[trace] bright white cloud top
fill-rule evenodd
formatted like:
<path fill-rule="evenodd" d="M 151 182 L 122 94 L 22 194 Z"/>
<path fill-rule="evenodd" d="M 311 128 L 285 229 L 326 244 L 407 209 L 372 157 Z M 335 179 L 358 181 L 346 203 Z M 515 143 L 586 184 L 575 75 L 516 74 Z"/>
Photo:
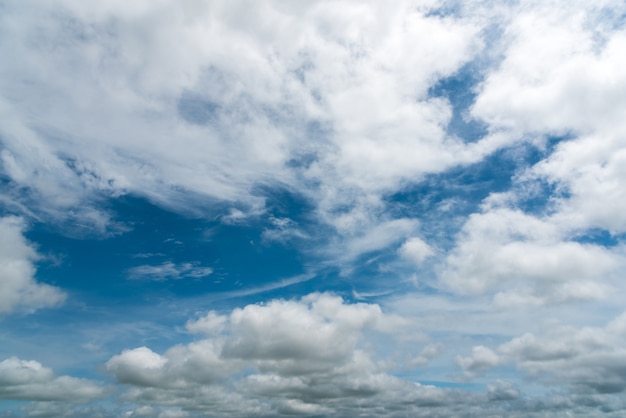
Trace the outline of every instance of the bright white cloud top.
<path fill-rule="evenodd" d="M 617 417 L 626 415 L 626 54 L 626 5 L 622 0 L 580 1 L 306 1 L 155 1 L 0 0 L 0 319 L 0 417 L 47 416 L 85 417 L 240 417 L 244 416 L 387 417 L 424 416 Z"/>

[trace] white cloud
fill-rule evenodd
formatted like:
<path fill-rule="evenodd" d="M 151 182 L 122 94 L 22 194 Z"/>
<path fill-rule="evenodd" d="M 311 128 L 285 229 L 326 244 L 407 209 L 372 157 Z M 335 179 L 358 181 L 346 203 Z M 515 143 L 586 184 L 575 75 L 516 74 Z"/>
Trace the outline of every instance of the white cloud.
<path fill-rule="evenodd" d="M 554 327 L 549 334 L 538 335 L 526 333 L 499 346 L 495 351 L 483 346 L 474 347 L 470 357 L 458 357 L 457 362 L 465 370 L 468 377 L 474 377 L 477 372 L 482 372 L 497 365 L 513 363 L 524 372 L 529 379 L 567 386 L 573 390 L 585 393 L 589 391 L 597 393 L 626 393 L 626 368 L 622 366 L 626 358 L 624 325 L 626 314 L 622 314 L 603 327 Z"/>
<path fill-rule="evenodd" d="M 166 359 L 153 352 L 146 347 L 140 347 L 132 350 L 125 350 L 119 355 L 112 357 L 107 363 L 107 370 L 115 374 L 119 382 L 139 385 L 156 385 L 160 383 L 161 379 L 161 371 L 167 362 Z"/>
<path fill-rule="evenodd" d="M 193 333 L 202 333 L 210 335 L 218 333 L 223 330 L 227 323 L 229 317 L 222 315 L 220 315 L 214 311 L 209 311 L 206 315 L 194 321 L 188 321 L 186 325 L 187 330 Z"/>
<path fill-rule="evenodd" d="M 441 281 L 455 291 L 468 294 L 495 293 L 495 302 L 506 306 L 512 304 L 540 304 L 548 302 L 601 299 L 607 296 L 612 286 L 611 277 L 623 263 L 620 253 L 598 245 L 588 244 L 567 240 L 562 230 L 549 219 L 541 219 L 516 210 L 504 209 L 493 209 L 486 212 L 472 215 L 465 224 L 454 249 L 449 255 L 441 275 Z"/>
<path fill-rule="evenodd" d="M 616 12 L 624 8 L 622 3 L 610 1 L 603 5 L 579 2 L 575 5 L 556 2 L 543 3 L 530 1 L 508 9 L 509 19 L 502 41 L 504 45 L 503 60 L 499 67 L 488 75 L 480 90 L 472 111 L 474 115 L 484 119 L 494 128 L 509 129 L 519 132 L 530 132 L 560 134 L 571 132 L 583 133 L 599 129 L 603 124 L 621 122 L 618 110 L 624 101 L 623 91 L 626 86 L 626 78 L 620 70 L 623 60 L 620 50 L 625 38 L 623 30 L 614 30 L 615 15 L 605 12 L 610 9 Z"/>
<path fill-rule="evenodd" d="M 619 20 L 625 10 L 623 2 L 611 1 L 598 2 L 525 2 L 506 11 L 508 23 L 502 41 L 502 64 L 488 75 L 478 90 L 478 95 L 472 109 L 472 115 L 487 122 L 492 130 L 503 130 L 514 136 L 523 137 L 540 142 L 548 136 L 565 136 L 570 138 L 558 144 L 554 152 L 527 173 L 529 177 L 538 178 L 556 187 L 562 197 L 553 197 L 557 212 L 554 216 L 556 222 L 573 229 L 601 228 L 616 234 L 626 231 L 626 197 L 621 186 L 626 179 L 623 167 L 626 129 L 626 123 L 621 112 L 626 105 L 626 77 L 622 71 L 625 61 L 622 51 L 626 46 L 626 35 Z"/>
<path fill-rule="evenodd" d="M 222 354 L 227 357 L 247 360 L 254 359 L 261 369 L 281 373 L 306 373 L 309 368 L 313 371 L 335 366 L 351 356 L 363 329 L 375 326 L 384 317 L 378 306 L 366 304 L 344 304 L 341 298 L 314 294 L 303 298 L 301 302 L 289 301 L 273 301 L 264 306 L 250 305 L 233 311 L 230 317 L 231 327 L 236 337 L 226 342 Z"/>
<path fill-rule="evenodd" d="M 280 242 L 284 244 L 295 239 L 306 239 L 310 237 L 299 228 L 296 222 L 289 218 L 279 218 L 271 216 L 268 222 L 274 227 L 263 230 L 262 235 L 262 239 L 267 242 Z"/>
<path fill-rule="evenodd" d="M 43 283 L 37 283 L 35 277 L 36 269 L 35 262 L 41 258 L 32 244 L 27 241 L 23 235 L 25 224 L 22 218 L 8 216 L 0 219 L 0 315 L 21 310 L 32 311 L 37 309 L 59 305 L 65 300 L 66 295 L 57 288 Z"/>
<path fill-rule="evenodd" d="M 540 179 L 544 179 L 557 185 L 568 193 L 567 197 L 556 200 L 558 212 L 554 215 L 556 221 L 573 228 L 582 229 L 597 228 L 606 230 L 615 235 L 626 232 L 626 218 L 624 214 L 626 207 L 626 195 L 621 186 L 626 180 L 626 172 L 624 168 L 626 143 L 613 135 L 623 138 L 626 131 L 626 125 L 622 129 L 609 135 L 601 133 L 582 137 L 574 141 L 560 144 L 554 154 L 534 167 L 531 175 Z"/>
<path fill-rule="evenodd" d="M 255 415 L 262 416 L 281 416 L 289 414 L 351 416 L 454 416 L 464 413 L 468 416 L 501 415 L 515 405 L 517 416 L 536 416 L 555 398 L 529 397 L 522 394 L 516 381 L 487 380 L 486 392 L 478 394 L 423 385 L 391 375 L 387 369 L 389 359 L 376 352 L 381 338 L 385 340 L 384 356 L 393 348 L 391 337 L 413 332 L 408 319 L 392 330 L 386 323 L 395 321 L 394 316 L 383 312 L 379 306 L 370 304 L 351 304 L 329 294 L 313 294 L 298 300 L 276 300 L 234 309 L 228 315 L 210 311 L 206 316 L 188 323 L 190 331 L 207 333 L 207 339 L 173 347 L 161 355 L 145 347 L 125 351 L 109 360 L 105 368 L 121 382 L 130 386 L 123 399 L 155 408 L 174 407 L 190 414 L 208 412 L 225 416 Z M 554 324 L 553 320 L 536 321 L 538 332 L 525 334 L 491 349 L 486 345 L 476 345 L 469 355 L 456 355 L 456 364 L 462 368 L 464 379 L 489 379 L 495 367 L 515 365 L 526 374 L 529 380 L 548 387 L 569 388 L 572 392 L 564 395 L 558 411 L 576 410 L 592 417 L 598 407 L 585 404 L 579 394 L 590 389 L 601 395 L 622 390 L 624 381 L 620 367 L 614 367 L 621 361 L 626 315 L 621 315 L 602 328 L 583 328 Z M 434 343 L 423 348 L 413 365 L 424 365 L 442 353 L 442 345 Z M 418 320 L 439 333 L 449 330 L 426 315 Z M 470 334 L 493 332 L 492 324 L 479 318 L 478 331 L 462 328 Z M 491 320 L 516 329 L 507 315 Z M 476 321 L 477 316 L 463 313 L 466 321 Z M 451 340 L 459 345 L 459 333 L 454 333 Z M 428 377 L 427 367 L 419 370 Z M 605 406 L 609 399 L 597 401 Z"/>
<path fill-rule="evenodd" d="M 354 228 L 353 224 L 349 228 L 354 230 L 346 233 L 336 246 L 330 248 L 334 256 L 337 256 L 342 263 L 348 263 L 353 261 L 360 256 L 372 252 L 385 249 L 413 234 L 420 223 L 416 219 L 403 218 L 386 221 L 379 219 L 376 221 L 369 216 L 366 218 L 356 220 L 361 228 Z M 348 221 L 352 224 L 354 220 Z"/>
<path fill-rule="evenodd" d="M 54 5 L 42 4 L 35 13 L 22 3 L 8 6 L 1 37 L 12 41 L 0 44 L 15 59 L 0 65 L 3 124 L 3 172 L 27 192 L 26 198 L 11 194 L 14 203 L 28 203 L 35 212 L 62 218 L 70 207 L 75 217 L 105 229 L 110 221 L 107 214 L 94 212 L 94 203 L 103 198 L 132 192 L 182 211 L 198 209 L 197 200 L 212 198 L 242 202 L 257 208 L 260 201 L 253 190 L 256 185 L 283 183 L 318 201 L 321 218 L 330 221 L 338 208 L 350 206 L 417 180 L 425 173 L 438 172 L 457 164 L 477 161 L 493 149 L 493 145 L 467 145 L 445 134 L 452 108 L 444 99 L 428 98 L 427 89 L 440 78 L 453 74 L 481 49 L 480 27 L 468 20 L 426 14 L 429 6 L 400 2 L 391 7 L 374 3 L 348 2 L 331 5 L 321 1 L 298 8 L 274 1 L 256 2 L 254 7 L 242 2 L 201 4 L 166 1 L 157 6 L 142 3 L 134 7 L 115 2 L 88 8 L 78 2 L 66 0 Z M 306 126 L 319 126 L 318 130 L 305 137 Z M 312 163 L 290 164 L 308 158 Z"/>
<path fill-rule="evenodd" d="M 520 389 L 510 382 L 499 380 L 492 384 L 488 384 L 487 387 L 488 392 L 487 394 L 489 401 L 506 401 L 515 400 L 521 397 Z"/>
<path fill-rule="evenodd" d="M 498 365 L 501 361 L 498 355 L 493 351 L 487 347 L 481 345 L 473 347 L 471 356 L 465 357 L 458 356 L 456 359 L 456 363 L 464 370 L 464 375 L 471 378 L 482 372 Z"/>
<path fill-rule="evenodd" d="M 0 362 L 0 399 L 17 400 L 50 401 L 79 401 L 93 399 L 104 395 L 104 389 L 92 381 L 68 376 L 56 376 L 51 369 L 42 366 L 39 362 L 31 360 L 21 360 L 15 357 L 11 357 Z"/>
<path fill-rule="evenodd" d="M 442 353 L 444 347 L 440 344 L 429 344 L 423 348 L 419 354 L 419 355 L 410 360 L 409 365 L 412 366 L 423 366 L 427 364 L 436 357 Z"/>
<path fill-rule="evenodd" d="M 393 405 L 398 399 L 408 405 L 443 404 L 449 394 L 444 390 L 399 379 L 388 374 L 383 366 L 374 361 L 365 344 L 373 336 L 371 332 L 388 332 L 398 325 L 397 318 L 384 314 L 378 305 L 359 303 L 351 304 L 329 294 L 312 294 L 296 301 L 276 300 L 233 310 L 227 317 L 210 311 L 206 317 L 189 323 L 188 328 L 192 331 L 206 332 L 208 323 L 212 338 L 170 348 L 162 356 L 145 347 L 124 351 L 107 361 L 106 368 L 118 381 L 133 386 L 124 396 L 135 401 L 179 407 L 186 411 L 205 410 L 225 414 L 250 414 L 252 410 L 261 415 L 306 414 L 314 413 L 346 415 L 366 407 Z M 426 350 L 425 356 L 437 355 L 431 350 Z"/>
<path fill-rule="evenodd" d="M 434 256 L 434 252 L 432 248 L 426 243 L 418 237 L 413 237 L 404 242 L 404 243 L 399 250 L 399 254 L 404 258 L 412 262 L 419 267 L 428 257 Z"/>

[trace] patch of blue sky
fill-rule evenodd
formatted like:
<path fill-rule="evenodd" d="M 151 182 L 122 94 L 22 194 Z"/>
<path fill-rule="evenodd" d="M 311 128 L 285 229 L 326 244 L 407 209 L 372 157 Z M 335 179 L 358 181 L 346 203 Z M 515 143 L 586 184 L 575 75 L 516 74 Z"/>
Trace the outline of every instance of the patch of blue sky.
<path fill-rule="evenodd" d="M 626 234 L 611 234 L 611 232 L 607 230 L 597 228 L 593 228 L 584 231 L 574 236 L 572 240 L 585 244 L 590 244 L 599 245 L 605 247 L 615 247 L 626 241 Z"/>
<path fill-rule="evenodd" d="M 451 243 L 440 242 L 442 238 L 452 237 L 454 232 L 462 225 L 454 220 L 461 219 L 470 214 L 478 211 L 481 204 L 490 194 L 509 191 L 513 185 L 516 174 L 530 165 L 528 150 L 533 147 L 524 143 L 511 148 L 505 148 L 497 151 L 475 164 L 459 166 L 442 173 L 428 175 L 421 181 L 408 186 L 402 191 L 388 196 L 386 200 L 389 207 L 389 213 L 393 213 L 396 217 L 404 216 L 419 218 L 422 223 L 422 229 L 426 237 L 433 237 L 446 249 Z"/>
<path fill-rule="evenodd" d="M 480 383 L 460 382 L 456 381 L 434 380 L 421 380 L 420 378 L 419 383 L 423 385 L 428 385 L 446 389 L 460 389 L 471 392 L 484 392 L 484 384 Z M 397 375 L 408 380 L 415 380 L 416 375 L 410 374 Z"/>
<path fill-rule="evenodd" d="M 427 11 L 426 16 L 430 16 L 442 18 L 460 16 L 462 9 L 462 2 L 454 0 L 456 1 L 448 1 L 444 2 L 438 7 L 433 7 Z"/>
<path fill-rule="evenodd" d="M 0 416 L 5 417 L 14 417 L 20 415 L 14 415 L 20 410 L 32 402 L 28 401 L 23 401 L 9 400 L 3 399 L 0 403 Z"/>
<path fill-rule="evenodd" d="M 531 164 L 535 164 L 543 160 L 556 151 L 559 144 L 575 139 L 575 135 L 571 132 L 564 132 L 566 133 L 549 135 L 544 136 L 538 146 L 532 147 L 528 149 L 529 154 L 528 161 Z"/>
<path fill-rule="evenodd" d="M 158 207 L 141 198 L 126 196 L 116 200 L 112 205 L 117 216 L 131 229 L 123 234 L 100 240 L 85 240 L 64 236 L 62 231 L 53 230 L 43 225 L 35 225 L 27 234 L 28 239 L 39 244 L 41 253 L 51 252 L 53 258 L 62 261 L 58 264 L 43 265 L 39 272 L 41 280 L 54 283 L 71 292 L 79 292 L 91 302 L 112 300 L 122 304 L 134 304 L 140 298 L 164 291 L 182 297 L 211 292 L 222 292 L 270 282 L 279 278 L 302 273 L 297 251 L 289 246 L 263 242 L 261 225 L 223 225 L 216 220 L 210 221 L 185 217 Z M 274 212 L 281 212 L 281 207 L 275 206 Z M 143 266 L 154 267 L 139 270 Z"/>
<path fill-rule="evenodd" d="M 542 179 L 533 179 L 529 181 L 524 181 L 516 185 L 516 191 L 517 191 L 515 203 L 516 208 L 528 214 L 538 216 L 548 215 L 556 210 L 555 203 L 560 199 L 567 199 L 570 195 L 567 189 L 562 188 L 560 185 L 549 182 Z"/>
<path fill-rule="evenodd" d="M 487 124 L 470 116 L 470 109 L 475 100 L 477 94 L 476 89 L 477 84 L 481 81 L 482 76 L 475 61 L 464 66 L 452 76 L 440 79 L 436 84 L 429 89 L 428 93 L 430 97 L 437 97 L 447 99 L 452 107 L 452 116 L 446 129 L 448 134 L 459 138 L 466 142 L 476 142 L 488 133 Z"/>

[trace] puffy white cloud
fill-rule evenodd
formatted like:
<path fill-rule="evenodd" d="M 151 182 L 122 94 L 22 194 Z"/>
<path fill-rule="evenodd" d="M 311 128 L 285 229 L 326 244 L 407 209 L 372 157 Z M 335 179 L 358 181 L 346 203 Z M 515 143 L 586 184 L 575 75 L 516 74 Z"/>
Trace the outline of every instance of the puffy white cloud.
<path fill-rule="evenodd" d="M 551 182 L 567 192 L 567 197 L 556 200 L 558 212 L 554 216 L 555 220 L 572 228 L 582 229 L 597 228 L 606 230 L 615 235 L 626 232 L 626 218 L 623 213 L 626 208 L 626 197 L 622 186 L 626 180 L 626 172 L 624 168 L 626 149 L 626 143 L 622 139 L 626 130 L 626 126 L 609 135 L 600 132 L 561 144 L 551 156 L 535 166 L 530 176 Z"/>
<path fill-rule="evenodd" d="M 261 370 L 283 374 L 304 374 L 335 367 L 351 357 L 362 331 L 366 328 L 376 327 L 377 323 L 385 320 L 379 306 L 366 304 L 344 304 L 341 298 L 324 295 L 314 294 L 304 298 L 301 302 L 291 301 L 273 301 L 266 305 L 249 305 L 242 309 L 235 309 L 230 316 L 231 328 L 235 336 L 225 343 L 222 353 L 225 357 L 246 360 L 254 360 Z"/>
<path fill-rule="evenodd" d="M 104 396 L 104 389 L 93 381 L 66 376 L 56 376 L 51 369 L 45 367 L 37 361 L 29 360 L 21 360 L 16 357 L 11 357 L 0 362 L 0 399 L 44 401 L 81 401 Z"/>
<path fill-rule="evenodd" d="M 602 328 L 585 328 L 544 324 L 543 332 L 527 333 L 492 348 L 485 344 L 475 346 L 468 355 L 457 355 L 456 360 L 465 380 L 480 377 L 486 384 L 485 393 L 473 393 L 424 385 L 392 375 L 389 370 L 389 359 L 376 352 L 378 338 L 386 339 L 384 355 L 389 355 L 391 334 L 400 335 L 409 332 L 408 321 L 394 327 L 386 324 L 397 320 L 376 305 L 347 303 L 340 298 L 327 294 L 313 294 L 298 300 L 276 300 L 235 309 L 225 315 L 213 311 L 188 323 L 188 330 L 208 335 L 208 339 L 175 346 L 160 355 L 145 347 L 125 351 L 109 360 L 105 367 L 121 382 L 131 386 L 122 396 L 124 400 L 149 406 L 157 416 L 160 407 L 175 408 L 190 415 L 208 413 L 226 416 L 256 415 L 261 416 L 306 415 L 361 416 L 453 416 L 463 413 L 467 416 L 503 415 L 512 408 L 518 411 L 511 416 L 544 416 L 547 411 L 577 411 L 593 417 L 601 404 L 607 407 L 616 399 L 606 397 L 624 390 L 623 372 L 615 365 L 621 362 L 626 314 L 618 317 Z M 572 391 L 558 401 L 553 397 L 528 397 L 522 394 L 517 380 L 490 379 L 494 368 L 507 367 L 512 364 L 523 371 L 531 382 Z M 423 366 L 444 352 L 441 344 L 433 343 L 424 347 L 412 365 Z M 600 397 L 592 402 L 580 396 L 590 389 Z M 491 332 L 491 328 L 481 325 L 482 332 Z M 616 404 L 611 408 L 620 412 L 623 408 Z M 453 339 L 458 345 L 459 337 L 456 333 Z M 439 324 L 431 324 L 434 329 L 440 328 Z"/>
<path fill-rule="evenodd" d="M 434 251 L 429 245 L 419 238 L 413 237 L 404 242 L 404 243 L 399 250 L 399 254 L 404 258 L 412 262 L 418 266 L 422 264 L 427 258 L 434 255 Z"/>
<path fill-rule="evenodd" d="M 206 384 L 221 380 L 239 368 L 239 363 L 235 361 L 222 361 L 220 354 L 222 345 L 219 341 L 203 340 L 186 346 L 182 345 L 172 347 L 164 355 L 160 355 L 145 347 L 141 347 L 124 351 L 120 354 L 113 357 L 106 363 L 107 370 L 116 376 L 118 382 L 146 387 L 169 388 L 180 389 L 199 384 Z"/>
<path fill-rule="evenodd" d="M 624 41 L 624 30 L 615 30 L 616 16 L 625 8 L 621 2 L 608 1 L 604 5 L 579 2 L 575 5 L 558 2 L 542 2 L 527 1 L 507 9 L 507 23 L 501 41 L 504 45 L 503 60 L 496 70 L 489 73 L 481 86 L 472 111 L 474 115 L 484 119 L 494 128 L 509 129 L 519 132 L 551 133 L 586 132 L 600 128 L 602 124 L 622 122 L 617 110 L 624 102 L 623 90 L 626 86 L 626 79 L 620 69 L 624 59 L 619 52 Z"/>
<path fill-rule="evenodd" d="M 210 333 L 212 338 L 173 347 L 160 355 L 145 347 L 124 351 L 107 361 L 106 368 L 118 381 L 133 386 L 124 396 L 135 401 L 179 407 L 186 411 L 202 410 L 219 411 L 224 415 L 257 413 L 261 415 L 318 414 L 337 414 L 341 416 L 372 407 L 393 408 L 397 401 L 410 405 L 444 405 L 447 399 L 457 402 L 457 394 L 430 386 L 424 386 L 392 376 L 375 360 L 366 342 L 373 336 L 372 332 L 386 332 L 399 326 L 397 318 L 384 314 L 378 305 L 346 302 L 339 297 L 327 294 L 311 294 L 299 300 L 273 300 L 265 304 L 250 305 L 235 309 L 227 316 L 210 311 L 205 317 L 188 323 L 189 330 Z M 438 348 L 433 347 L 422 354 L 431 357 L 437 354 Z"/>
<path fill-rule="evenodd" d="M 464 226 L 455 247 L 448 257 L 440 278 L 446 285 L 458 292 L 472 294 L 493 293 L 495 302 L 503 306 L 560 302 L 574 300 L 588 300 L 601 299 L 606 296 L 611 288 L 611 277 L 623 263 L 620 253 L 601 246 L 568 240 L 562 229 L 550 219 L 543 219 L 515 210 L 500 208 L 472 215 Z"/>
<path fill-rule="evenodd" d="M 38 283 L 35 278 L 36 268 L 35 263 L 41 258 L 33 245 L 27 241 L 23 234 L 25 227 L 25 223 L 23 219 L 16 217 L 9 216 L 0 219 L 0 315 L 20 310 L 33 311 L 37 309 L 59 305 L 65 300 L 66 296 L 62 291 L 55 287 L 42 283 Z"/>
<path fill-rule="evenodd" d="M 129 383 L 139 385 L 156 385 L 161 381 L 161 377 L 160 373 L 167 361 L 166 359 L 155 353 L 146 347 L 141 347 L 131 350 L 126 350 L 119 355 L 112 357 L 107 363 L 107 368 L 110 372 L 114 373 L 119 381 L 123 383 Z"/>
<path fill-rule="evenodd" d="M 554 152 L 534 167 L 529 175 L 552 184 L 566 195 L 554 201 L 558 212 L 555 216 L 559 222 L 571 228 L 602 228 L 618 234 L 626 230 L 626 199 L 621 185 L 626 179 L 623 168 L 626 124 L 620 110 L 626 106 L 626 77 L 622 70 L 625 60 L 621 52 L 626 45 L 626 33 L 618 19 L 626 10 L 622 1 L 605 1 L 597 3 L 545 2 L 527 1 L 506 11 L 507 23 L 502 40 L 502 61 L 498 68 L 488 73 L 478 92 L 472 111 L 473 115 L 487 122 L 492 130 L 505 130 L 514 136 L 525 137 L 565 136 L 570 138 L 558 144 Z"/>

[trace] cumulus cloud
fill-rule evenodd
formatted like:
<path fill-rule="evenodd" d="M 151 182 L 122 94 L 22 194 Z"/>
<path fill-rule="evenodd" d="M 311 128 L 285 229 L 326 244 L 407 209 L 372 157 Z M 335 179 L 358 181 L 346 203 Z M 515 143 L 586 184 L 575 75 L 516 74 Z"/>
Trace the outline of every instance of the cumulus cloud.
<path fill-rule="evenodd" d="M 564 192 L 556 201 L 559 221 L 571 228 L 602 228 L 617 234 L 623 232 L 626 225 L 625 211 L 626 199 L 620 184 L 624 184 L 623 153 L 626 124 L 619 110 L 625 106 L 626 78 L 621 70 L 624 62 L 621 51 L 626 44 L 626 36 L 617 16 L 623 13 L 625 5 L 616 1 L 604 1 L 599 3 L 578 2 L 567 7 L 554 7 L 555 3 L 526 2 L 506 10 L 508 24 L 503 38 L 503 60 L 497 69 L 489 73 L 480 87 L 471 111 L 474 116 L 487 122 L 492 130 L 504 130 L 514 136 L 539 137 L 568 137 L 567 141 L 560 142 L 553 153 L 533 167 L 531 176 L 553 184 Z"/>
<path fill-rule="evenodd" d="M 494 350 L 484 346 L 473 347 L 471 356 L 457 358 L 457 364 L 462 367 L 467 377 L 471 378 L 496 366 L 513 363 L 524 372 L 529 379 L 568 386 L 575 391 L 583 393 L 590 391 L 601 394 L 622 393 L 626 391 L 626 369 L 621 366 L 626 358 L 626 351 L 623 347 L 626 337 L 624 330 L 626 314 L 622 314 L 602 327 L 588 327 L 578 328 L 562 326 L 552 330 L 550 334 L 536 335 L 532 333 L 526 333 L 500 345 Z"/>
<path fill-rule="evenodd" d="M 413 408 L 422 405 L 443 405 L 449 399 L 454 401 L 462 395 L 394 377 L 372 358 L 373 354 L 363 347 L 366 336 L 373 332 L 387 332 L 390 327 L 386 322 L 398 322 L 383 312 L 378 305 L 359 303 L 351 304 L 334 295 L 315 293 L 298 300 L 273 300 L 265 304 L 248 305 L 233 310 L 228 316 L 210 312 L 204 317 L 187 324 L 191 331 L 211 334 L 210 338 L 184 345 L 176 345 L 161 355 L 145 347 L 126 350 L 110 359 L 105 367 L 119 382 L 132 386 L 125 396 L 138 402 L 149 401 L 165 405 L 174 405 L 189 411 L 205 409 L 224 413 L 274 415 L 305 414 L 337 414 L 341 416 L 375 407 L 386 409 L 400 401 Z M 425 351 L 424 356 L 435 356 L 437 348 Z"/>
<path fill-rule="evenodd" d="M 66 296 L 62 291 L 55 287 L 42 283 L 38 283 L 35 278 L 36 270 L 35 262 L 41 258 L 33 245 L 27 241 L 23 234 L 25 227 L 25 222 L 21 218 L 9 216 L 0 219 L 0 315 L 20 310 L 33 311 L 37 309 L 59 305 L 65 300 Z"/>
<path fill-rule="evenodd" d="M 488 384 L 487 389 L 488 399 L 491 401 L 509 401 L 518 399 L 521 395 L 519 389 L 515 385 L 510 382 L 499 380 L 492 384 Z"/>
<path fill-rule="evenodd" d="M 418 266 L 422 264 L 427 258 L 433 256 L 434 252 L 430 246 L 418 237 L 413 237 L 404 242 L 404 243 L 399 250 L 399 254 L 404 258 L 412 262 Z"/>
<path fill-rule="evenodd" d="M 66 376 L 56 376 L 52 370 L 33 360 L 22 360 L 16 357 L 11 357 L 0 362 L 0 399 L 15 400 L 50 401 L 82 401 L 104 396 L 104 389 L 93 381 Z"/>
<path fill-rule="evenodd" d="M 619 69 L 623 59 L 618 52 L 625 40 L 623 30 L 614 30 L 617 16 L 606 11 L 623 10 L 623 5 L 615 1 L 609 1 L 602 4 L 594 4 L 579 2 L 573 7 L 554 7 L 556 3 L 525 2 L 506 10 L 508 17 L 505 35 L 502 40 L 504 44 L 503 59 L 499 67 L 488 75 L 481 87 L 471 111 L 474 115 L 483 119 L 495 128 L 526 132 L 561 134 L 574 131 L 580 134 L 599 129 L 606 131 L 602 124 L 623 123 L 617 111 L 624 102 L 623 90 L 626 86 L 626 79 Z"/>
<path fill-rule="evenodd" d="M 620 254 L 600 245 L 586 244 L 566 239 L 561 228 L 549 219 L 543 219 L 515 210 L 500 208 L 472 215 L 465 224 L 455 247 L 448 256 L 441 276 L 442 282 L 457 292 L 472 294 L 493 293 L 495 303 L 502 305 L 523 305 L 576 300 L 588 300 L 601 299 L 607 295 L 611 287 L 609 278 L 623 262 Z"/>
<path fill-rule="evenodd" d="M 314 415 L 353 416 L 452 416 L 463 413 L 468 416 L 496 415 L 511 412 L 511 416 L 541 416 L 547 411 L 575 411 L 594 417 L 600 405 L 608 406 L 610 394 L 623 392 L 625 385 L 622 370 L 614 365 L 621 363 L 626 314 L 619 316 L 603 327 L 548 327 L 545 334 L 524 334 L 494 348 L 483 345 L 476 345 L 468 355 L 457 355 L 456 364 L 463 370 L 463 379 L 488 378 L 495 368 L 515 365 L 533 382 L 571 389 L 560 397 L 525 397 L 516 382 L 499 379 L 486 383 L 485 393 L 475 393 L 424 385 L 395 376 L 387 368 L 387 362 L 374 349 L 377 338 L 389 339 L 387 332 L 393 328 L 395 334 L 406 328 L 390 327 L 386 322 L 397 322 L 393 315 L 383 312 L 377 304 L 349 303 L 336 296 L 315 293 L 296 300 L 276 300 L 235 309 L 226 314 L 209 311 L 206 315 L 188 322 L 187 327 L 192 332 L 206 335 L 206 339 L 174 346 L 160 355 L 146 347 L 125 350 L 108 361 L 105 367 L 119 382 L 130 386 L 123 396 L 126 400 L 143 404 L 156 414 L 159 407 L 180 408 L 171 413 L 218 413 L 223 416 L 256 415 L 263 416 Z M 411 365 L 423 366 L 443 352 L 441 344 L 428 344 Z M 592 401 L 585 394 L 590 390 L 600 397 Z M 612 407 L 617 413 L 624 408 L 616 404 Z M 136 409 L 136 415 L 143 411 L 148 409 Z"/>
<path fill-rule="evenodd" d="M 456 359 L 457 364 L 464 370 L 465 377 L 473 377 L 482 372 L 496 366 L 500 363 L 500 359 L 498 355 L 490 349 L 484 346 L 473 347 L 471 356 L 465 357 L 458 356 Z"/>

